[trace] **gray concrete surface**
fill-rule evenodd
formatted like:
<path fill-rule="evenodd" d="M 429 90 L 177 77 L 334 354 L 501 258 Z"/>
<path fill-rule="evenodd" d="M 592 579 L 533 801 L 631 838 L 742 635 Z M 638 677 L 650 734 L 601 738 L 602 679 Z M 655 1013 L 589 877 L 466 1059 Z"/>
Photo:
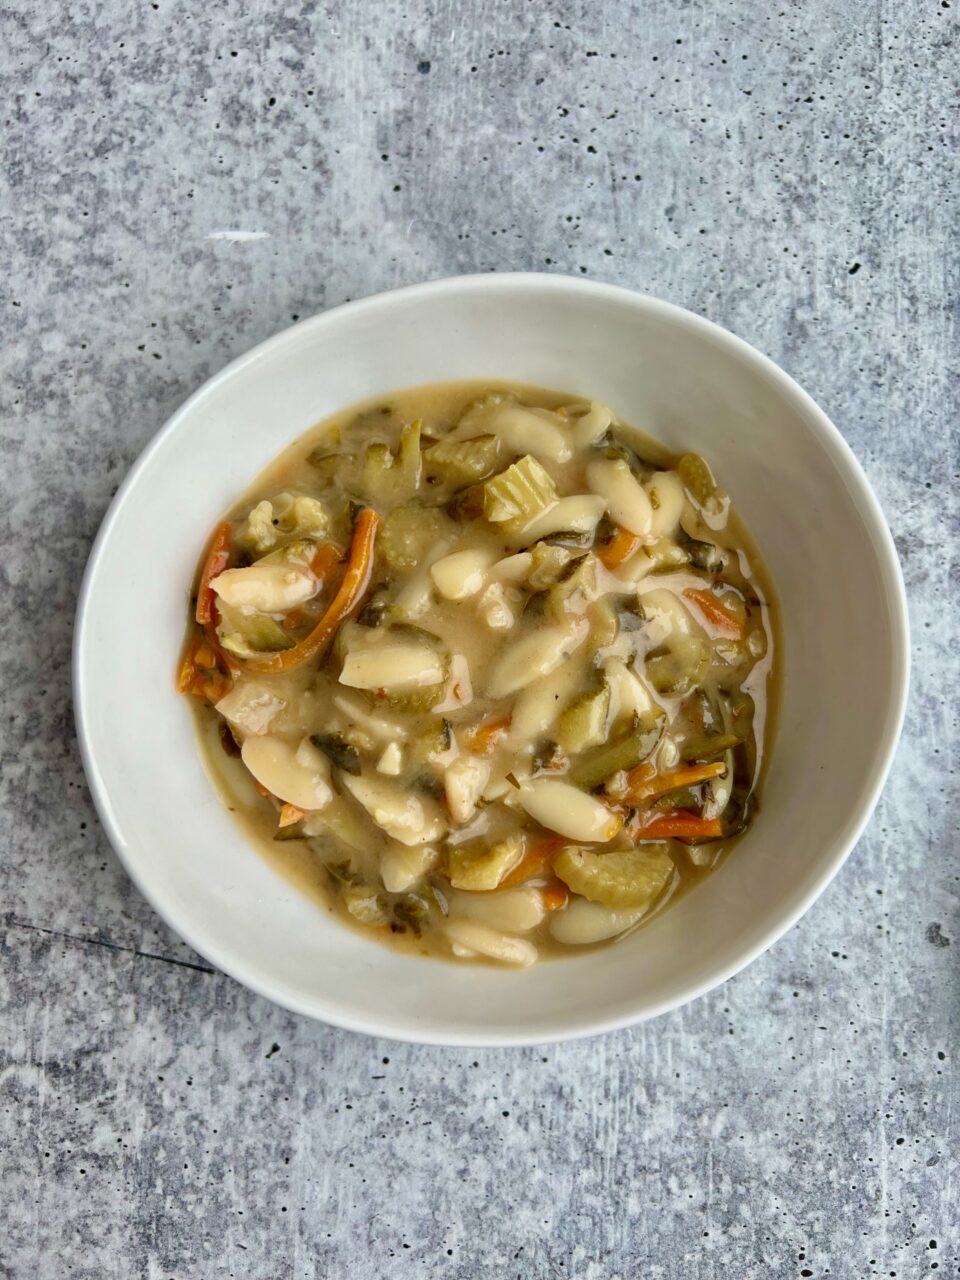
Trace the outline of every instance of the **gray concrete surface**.
<path fill-rule="evenodd" d="M 958 574 L 956 5 L 953 0 L 564 2 L 418 0 L 40 3 L 14 0 L 0 14 L 3 167 L 0 206 L 2 813 L 0 1021 L 0 1277 L 17 1277 L 566 1277 L 573 1280 L 956 1275 L 960 1267 L 957 1073 L 960 934 L 957 774 Z M 679 302 L 728 325 L 795 374 L 832 415 L 864 463 L 894 527 L 912 603 L 914 681 L 906 734 L 880 808 L 842 875 L 788 938 L 724 988 L 651 1026 L 577 1045 L 518 1052 L 443 1051 L 375 1042 L 296 1019 L 209 970 L 162 925 L 125 878 L 93 815 L 74 743 L 69 690 L 71 618 L 89 544 L 118 482 L 143 445 L 191 390 L 231 358 L 300 316 L 393 285 L 461 272 L 539 268 L 623 283 Z"/>

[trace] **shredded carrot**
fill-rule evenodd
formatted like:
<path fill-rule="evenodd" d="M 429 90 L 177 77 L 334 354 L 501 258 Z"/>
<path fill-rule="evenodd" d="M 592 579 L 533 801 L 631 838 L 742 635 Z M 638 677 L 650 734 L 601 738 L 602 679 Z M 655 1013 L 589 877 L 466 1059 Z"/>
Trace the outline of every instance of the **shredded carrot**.
<path fill-rule="evenodd" d="M 601 547 L 598 553 L 599 559 L 608 570 L 614 570 L 626 561 L 640 546 L 641 539 L 636 535 L 622 526 L 618 526 L 615 534 L 612 539 Z"/>
<path fill-rule="evenodd" d="M 508 714 L 490 719 L 479 723 L 465 732 L 465 744 L 472 753 L 480 755 L 487 755 L 492 753 L 496 746 L 509 730 L 512 717 Z"/>
<path fill-rule="evenodd" d="M 675 810 L 659 816 L 641 826 L 637 836 L 641 839 L 676 839 L 680 840 L 715 839 L 722 836 L 722 824 L 719 818 L 707 819 L 683 810 Z"/>
<path fill-rule="evenodd" d="M 654 765 L 648 761 L 644 761 L 627 772 L 626 777 L 626 786 L 622 794 L 618 791 L 617 796 L 624 795 L 631 795 L 657 775 Z"/>
<path fill-rule="evenodd" d="M 257 780 L 253 779 L 255 788 L 262 797 L 267 798 L 272 798 L 272 793 L 261 783 Z"/>
<path fill-rule="evenodd" d="M 290 803 L 284 803 L 281 808 L 278 823 L 278 828 L 283 828 L 294 824 L 302 819 L 305 815 L 306 811 Z"/>
<path fill-rule="evenodd" d="M 310 571 L 320 582 L 324 581 L 328 573 L 341 559 L 341 551 L 334 543 L 326 542 L 318 546 L 310 562 Z"/>
<path fill-rule="evenodd" d="M 567 841 L 561 836 L 548 836 L 534 842 L 517 865 L 505 876 L 498 886 L 498 890 L 514 887 L 536 877 L 547 875 L 551 869 L 556 856 Z"/>
<path fill-rule="evenodd" d="M 268 673 L 282 673 L 296 669 L 322 653 L 332 640 L 339 626 L 358 609 L 369 585 L 373 567 L 375 540 L 382 519 L 374 509 L 366 508 L 360 512 L 355 525 L 345 572 L 337 592 L 323 616 L 311 633 L 290 649 L 273 654 L 267 657 L 243 661 L 243 668 L 248 671 Z"/>
<path fill-rule="evenodd" d="M 710 590 L 697 588 L 687 588 L 682 594 L 697 605 L 706 619 L 724 635 L 737 640 L 743 639 L 743 627 L 739 618 L 730 610 L 724 606 Z"/>
<path fill-rule="evenodd" d="M 565 906 L 569 898 L 569 890 L 561 881 L 555 881 L 543 888 L 542 897 L 545 910 L 549 912 L 558 910 Z"/>
<path fill-rule="evenodd" d="M 200 625 L 215 624 L 216 618 L 215 594 L 209 584 L 227 567 L 232 543 L 232 527 L 229 521 L 224 521 L 216 528 L 202 569 L 197 597 L 195 618 Z"/>
<path fill-rule="evenodd" d="M 630 802 L 635 803 L 659 797 L 679 788 L 691 786 L 726 773 L 726 765 L 723 760 L 714 763 L 697 765 L 681 768 L 673 772 L 651 777 L 630 789 L 627 793 L 627 798 Z"/>
<path fill-rule="evenodd" d="M 186 693 L 216 704 L 230 689 L 230 679 L 216 668 L 216 657 L 209 645 L 204 632 L 198 631 L 193 636 L 186 650 L 178 673 L 177 684 L 178 692 Z"/>
<path fill-rule="evenodd" d="M 306 620 L 307 616 L 306 611 L 301 608 L 293 608 L 284 615 L 281 625 L 288 630 L 294 630 L 302 626 Z"/>

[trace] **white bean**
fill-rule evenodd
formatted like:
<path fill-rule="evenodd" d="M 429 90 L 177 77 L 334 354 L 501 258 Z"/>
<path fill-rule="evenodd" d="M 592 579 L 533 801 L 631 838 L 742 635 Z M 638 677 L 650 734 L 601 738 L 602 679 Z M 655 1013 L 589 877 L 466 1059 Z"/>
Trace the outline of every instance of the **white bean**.
<path fill-rule="evenodd" d="M 386 643 L 350 650 L 345 657 L 339 680 L 341 684 L 365 690 L 418 688 L 438 684 L 444 677 L 443 664 L 440 655 L 425 645 L 410 643 Z"/>
<path fill-rule="evenodd" d="M 613 838 L 622 824 L 622 820 L 601 802 L 569 783 L 554 779 L 538 778 L 523 785 L 518 794 L 519 802 L 529 816 L 546 828 L 576 841 L 605 842 Z"/>
<path fill-rule="evenodd" d="M 448 921 L 445 931 L 451 944 L 505 963 L 521 967 L 528 967 L 535 963 L 538 955 L 536 947 L 527 940 L 500 933 L 478 923 L 465 921 Z"/>
<path fill-rule="evenodd" d="M 588 411 L 576 421 L 573 430 L 574 445 L 579 449 L 595 444 L 610 426 L 613 420 L 613 413 L 607 406 L 597 402 L 592 402 Z"/>
<path fill-rule="evenodd" d="M 645 616 L 644 632 L 651 649 L 667 643 L 673 635 L 688 635 L 704 636 L 704 630 L 695 620 L 692 614 L 677 594 L 668 588 L 655 586 L 649 589 L 643 587 L 639 588 Z"/>
<path fill-rule="evenodd" d="M 439 857 L 437 849 L 428 846 L 410 847 L 402 845 L 392 845 L 380 856 L 380 872 L 382 881 L 386 890 L 391 893 L 405 893 L 412 889 L 437 863 Z"/>
<path fill-rule="evenodd" d="M 564 627 L 550 627 L 526 634 L 508 649 L 495 664 L 488 678 L 487 691 L 490 697 L 499 698 L 515 692 L 532 681 L 557 669 L 585 640 L 589 630 L 589 621 L 585 618 L 577 618 Z"/>
<path fill-rule="evenodd" d="M 534 740 L 549 731 L 559 715 L 572 699 L 582 684 L 586 666 L 586 656 L 580 651 L 550 674 L 533 681 L 521 690 L 513 707 L 509 739 L 518 747 Z"/>
<path fill-rule="evenodd" d="M 493 413 L 486 429 L 498 435 L 511 449 L 520 454 L 530 453 L 541 459 L 559 463 L 568 461 L 572 455 L 571 445 L 556 416 L 547 410 L 526 408 L 515 404 L 504 404 Z"/>
<path fill-rule="evenodd" d="M 511 541 L 517 546 L 526 546 L 556 533 L 569 531 L 588 532 L 593 530 L 604 513 L 605 505 L 603 498 L 593 495 L 577 495 L 559 499 L 511 536 Z"/>
<path fill-rule="evenodd" d="M 305 569 L 286 563 L 256 564 L 243 568 L 227 569 L 211 581 L 211 587 L 225 604 L 231 607 L 266 613 L 280 613 L 305 603 L 317 593 L 317 579 Z"/>
<path fill-rule="evenodd" d="M 646 685 L 635 672 L 626 666 L 622 659 L 611 657 L 603 664 L 604 675 L 611 689 L 613 705 L 612 710 L 613 721 L 624 715 L 642 715 L 650 711 L 654 705 L 654 700 Z"/>
<path fill-rule="evenodd" d="M 477 594 L 483 587 L 487 570 L 492 566 L 496 558 L 495 552 L 482 548 L 473 548 L 452 553 L 436 561 L 430 569 L 431 578 L 439 594 L 448 600 L 459 601 Z"/>
<path fill-rule="evenodd" d="M 650 533 L 652 514 L 650 498 L 633 474 L 627 462 L 622 459 L 606 459 L 590 463 L 587 468 L 587 480 L 592 491 L 604 499 L 607 511 L 612 520 L 639 536 L 646 536 Z"/>
<path fill-rule="evenodd" d="M 537 927 L 546 915 L 542 894 L 534 887 L 519 887 L 490 893 L 474 893 L 452 890 L 446 893 L 451 919 L 468 919 L 491 928 L 495 928 L 511 933 L 525 933 Z"/>
<path fill-rule="evenodd" d="M 306 811 L 321 809 L 333 798 L 329 780 L 329 764 L 325 756 L 313 747 L 309 753 L 275 735 L 263 734 L 249 737 L 242 744 L 241 755 L 244 764 L 256 780 L 276 797 Z"/>
<path fill-rule="evenodd" d="M 685 493 L 683 483 L 674 471 L 657 472 L 647 483 L 645 488 L 651 500 L 652 512 L 651 516 L 650 533 L 653 538 L 673 537 L 676 533 L 685 502 Z"/>
<path fill-rule="evenodd" d="M 579 898 L 573 898 L 565 908 L 552 916 L 549 927 L 551 933 L 555 940 L 565 945 L 588 945 L 609 939 L 621 933 L 639 920 L 643 914 L 642 910 L 626 910 L 616 911 L 602 905 Z"/>
<path fill-rule="evenodd" d="M 410 846 L 426 844 L 441 837 L 447 827 L 439 806 L 427 797 L 421 797 L 386 779 L 343 774 L 340 781 L 369 814 L 374 822 L 400 843 Z"/>
<path fill-rule="evenodd" d="M 490 581 L 497 582 L 520 583 L 524 581 L 533 564 L 533 555 L 529 552 L 520 552 L 497 561 L 492 567 L 487 576 Z"/>

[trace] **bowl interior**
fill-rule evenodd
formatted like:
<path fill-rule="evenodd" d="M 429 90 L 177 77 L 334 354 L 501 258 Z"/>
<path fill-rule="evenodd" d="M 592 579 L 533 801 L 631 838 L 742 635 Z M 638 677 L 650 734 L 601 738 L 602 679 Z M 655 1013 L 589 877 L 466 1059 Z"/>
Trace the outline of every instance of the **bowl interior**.
<path fill-rule="evenodd" d="M 290 1007 L 353 1028 L 413 1039 L 471 1043 L 533 1042 L 602 1030 L 675 1006 L 734 972 L 785 930 L 829 879 L 860 832 L 884 777 L 902 716 L 906 655 L 902 589 L 888 533 L 860 470 L 823 414 L 782 373 L 731 336 L 681 310 L 623 291 L 549 277 L 486 277 L 441 283 L 371 299 L 303 323 L 243 358 L 201 389 L 153 442 L 115 502 L 92 558 L 81 609 L 76 656 L 77 706 L 88 771 L 110 837 L 140 888 L 182 937 L 238 979 Z M 784 681 L 780 719 L 759 815 L 735 853 L 706 882 L 624 943 L 519 973 L 401 957 L 342 928 L 268 869 L 220 803 L 201 768 L 188 709 L 172 686 L 183 631 L 186 593 L 199 550 L 215 520 L 264 465 L 304 429 L 344 405 L 419 382 L 485 377 L 538 383 L 603 400 L 670 446 L 706 453 L 767 560 L 782 609 Z"/>

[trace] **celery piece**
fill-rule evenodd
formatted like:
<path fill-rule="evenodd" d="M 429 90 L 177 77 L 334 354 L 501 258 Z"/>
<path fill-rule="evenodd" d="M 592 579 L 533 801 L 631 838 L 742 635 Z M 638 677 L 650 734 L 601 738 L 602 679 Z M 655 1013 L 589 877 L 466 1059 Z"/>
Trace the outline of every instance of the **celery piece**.
<path fill-rule="evenodd" d="M 491 522 L 503 525 L 509 531 L 520 527 L 551 506 L 558 498 L 553 480 L 533 455 L 527 454 L 498 475 L 487 481 L 484 486 L 484 514 Z"/>
<path fill-rule="evenodd" d="M 628 735 L 617 742 L 600 746 L 577 762 L 568 776 L 571 782 L 588 791 L 594 790 L 614 774 L 622 770 L 629 770 L 649 757 L 661 737 L 664 718 L 662 712 L 649 712 L 639 718 L 638 722 Z"/>
<path fill-rule="evenodd" d="M 680 752 L 681 758 L 687 763 L 707 763 L 719 758 L 740 744 L 741 739 L 734 734 L 725 734 L 721 733 L 687 740 L 681 747 Z"/>
<path fill-rule="evenodd" d="M 265 653 L 281 651 L 292 648 L 295 642 L 279 623 L 267 614 L 244 614 L 237 610 L 230 609 L 221 603 L 219 607 L 221 618 L 219 628 L 219 640 L 224 649 L 242 659 L 250 659 Z"/>
<path fill-rule="evenodd" d="M 648 844 L 640 848 L 600 852 L 569 846 L 561 850 L 554 864 L 554 872 L 574 893 L 614 910 L 627 909 L 639 910 L 651 907 L 673 878 L 675 871 L 674 863 L 665 846 Z"/>
<path fill-rule="evenodd" d="M 417 419 L 403 428 L 396 455 L 396 464 L 407 492 L 403 496 L 407 496 L 418 488 L 422 471 L 421 438 L 422 419 Z"/>
<path fill-rule="evenodd" d="M 709 670 L 711 664 L 709 643 L 703 637 L 676 635 L 671 642 L 671 648 L 666 652 L 647 657 L 645 663 L 647 677 L 658 693 L 664 696 L 682 697 L 702 682 Z"/>
<path fill-rule="evenodd" d="M 391 570 L 406 571 L 416 568 L 435 546 L 451 535 L 452 522 L 439 508 L 427 507 L 416 501 L 411 501 L 393 509 L 386 517 L 379 535 L 379 550 Z"/>
<path fill-rule="evenodd" d="M 441 440 L 424 451 L 424 465 L 428 473 L 451 485 L 464 485 L 478 481 L 489 475 L 495 466 L 499 455 L 499 440 L 494 435 L 483 435 L 467 440 Z"/>
<path fill-rule="evenodd" d="M 609 686 L 604 682 L 599 689 L 579 696 L 561 715 L 558 722 L 556 737 L 561 747 L 568 753 L 577 753 L 605 742 L 607 722 L 610 709 L 611 695 Z"/>
<path fill-rule="evenodd" d="M 688 491 L 702 508 L 716 495 L 717 486 L 709 466 L 699 454 L 689 453 L 682 456 L 677 464 L 676 470 Z"/>

